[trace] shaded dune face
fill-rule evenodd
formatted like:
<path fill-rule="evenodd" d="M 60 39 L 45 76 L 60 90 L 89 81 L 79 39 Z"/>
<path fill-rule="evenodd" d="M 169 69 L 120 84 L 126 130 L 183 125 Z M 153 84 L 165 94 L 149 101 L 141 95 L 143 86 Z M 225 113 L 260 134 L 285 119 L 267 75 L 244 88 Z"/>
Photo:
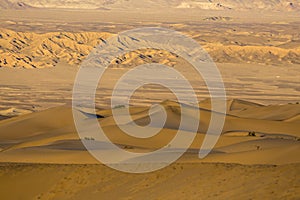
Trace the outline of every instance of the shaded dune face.
<path fill-rule="evenodd" d="M 296 117 L 300 114 L 300 108 L 299 104 L 295 104 L 276 106 L 267 106 L 240 100 L 229 100 L 227 103 L 228 110 L 222 134 L 217 144 L 210 155 L 203 160 L 197 158 L 197 153 L 202 143 L 209 125 L 211 116 L 210 101 L 206 100 L 199 103 L 200 107 L 200 119 L 198 132 L 186 155 L 181 158 L 181 162 L 234 162 L 246 164 L 277 164 L 296 163 L 300 161 L 297 152 L 299 152 L 299 124 Z M 6 162 L 15 161 L 26 162 L 77 163 L 98 163 L 87 152 L 81 142 L 83 140 L 87 140 L 92 138 L 79 138 L 75 128 L 72 116 L 72 108 L 66 106 L 62 106 L 42 111 L 24 115 L 0 121 L 1 161 Z M 180 103 L 172 101 L 165 101 L 160 104 L 164 108 L 167 115 L 167 119 L 164 125 L 157 135 L 143 139 L 135 138 L 124 133 L 118 126 L 124 126 L 131 127 L 134 123 L 140 126 L 147 126 L 150 121 L 150 117 L 155 117 L 155 115 L 160 115 L 160 111 L 152 112 L 149 117 L 149 107 L 134 107 L 130 108 L 131 117 L 133 121 L 129 121 L 116 125 L 114 118 L 110 110 L 97 110 L 97 117 L 83 109 L 77 112 L 84 117 L 86 125 L 89 126 L 90 119 L 96 117 L 108 138 L 114 143 L 120 147 L 128 151 L 139 152 L 150 152 L 160 148 L 168 144 L 175 136 L 179 127 L 181 115 Z M 105 150 L 105 141 L 99 141 L 95 141 L 95 148 Z M 181 129 L 187 134 L 192 134 L 187 126 Z M 47 153 L 47 157 L 41 156 L 41 152 Z M 185 148 L 179 144 L 175 148 Z M 198 109 L 191 106 L 188 109 Z M 159 127 L 149 127 L 149 129 L 154 129 Z M 217 113 L 221 116 L 225 113 Z M 117 109 L 126 109 L 124 108 L 114 108 Z M 249 155 L 249 160 L 246 156 Z"/>

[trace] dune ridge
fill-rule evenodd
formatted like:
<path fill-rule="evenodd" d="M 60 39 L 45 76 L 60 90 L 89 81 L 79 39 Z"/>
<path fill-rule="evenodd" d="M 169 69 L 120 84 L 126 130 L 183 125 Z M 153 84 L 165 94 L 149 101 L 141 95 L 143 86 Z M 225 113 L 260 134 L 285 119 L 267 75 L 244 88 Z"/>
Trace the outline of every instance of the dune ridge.
<path fill-rule="evenodd" d="M 288 164 L 300 162 L 298 155 L 300 148 L 299 122 L 289 120 L 294 113 L 300 114 L 299 105 L 266 106 L 254 104 L 250 102 L 237 100 L 235 101 L 228 101 L 229 106 L 234 104 L 236 109 L 231 109 L 226 116 L 224 128 L 221 136 L 216 146 L 211 154 L 206 158 L 201 160 L 197 158 L 197 153 L 205 136 L 210 121 L 211 113 L 209 101 L 200 102 L 200 117 L 198 133 L 186 154 L 178 161 L 183 163 L 218 162 L 248 164 Z M 95 159 L 89 155 L 82 143 L 86 138 L 80 138 L 76 132 L 72 116 L 72 108 L 67 106 L 61 106 L 42 111 L 2 120 L 0 122 L 0 137 L 1 143 L 0 162 L 6 162 L 71 163 L 98 163 Z M 134 138 L 124 133 L 116 124 L 110 110 L 98 110 L 97 114 L 101 116 L 98 120 L 109 139 L 123 149 L 136 152 L 146 152 L 155 150 L 164 146 L 175 136 L 179 126 L 181 114 L 180 106 L 177 102 L 171 101 L 165 101 L 159 104 L 165 108 L 167 115 L 167 120 L 164 126 L 157 135 L 146 139 L 142 139 Z M 160 115 L 160 110 L 157 110 L 149 115 L 149 107 L 132 107 L 130 111 L 133 121 L 124 122 L 118 126 L 130 127 L 135 123 L 141 126 L 148 125 L 151 116 Z M 84 117 L 87 126 L 93 127 L 90 119 L 94 115 L 88 114 L 87 109 L 82 109 L 78 114 Z M 106 150 L 105 141 L 91 140 L 99 150 Z M 185 108 L 185 114 L 192 113 L 194 106 L 187 106 L 183 105 Z M 188 127 L 181 127 L 185 134 L 189 135 L 193 134 Z M 174 149 L 183 148 L 180 143 L 173 147 Z M 123 108 L 114 108 L 119 110 L 121 115 Z M 153 126 L 148 128 L 149 130 L 157 128 Z M 40 156 L 47 153 L 47 157 Z M 248 116 L 252 109 L 253 114 Z M 274 113 L 277 109 L 282 111 Z"/>

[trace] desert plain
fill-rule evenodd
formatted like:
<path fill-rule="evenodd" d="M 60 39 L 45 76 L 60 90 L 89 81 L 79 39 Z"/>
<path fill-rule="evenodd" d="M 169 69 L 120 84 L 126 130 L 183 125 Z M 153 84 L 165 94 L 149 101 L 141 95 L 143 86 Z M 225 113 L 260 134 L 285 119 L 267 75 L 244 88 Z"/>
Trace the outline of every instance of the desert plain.
<path fill-rule="evenodd" d="M 262 3 L 260 8 L 248 6 L 252 2 L 246 1 L 225 1 L 221 4 L 171 1 L 162 3 L 158 9 L 155 1 L 151 1 L 147 9 L 138 8 L 140 4 L 136 1 L 113 1 L 96 8 L 78 8 L 73 5 L 48 7 L 35 1 L 16 4 L 0 0 L 0 103 L 0 199 L 296 199 L 300 198 L 300 34 L 299 3 L 284 2 L 277 7 L 273 4 Z M 178 31 L 194 39 L 211 57 L 220 71 L 226 91 L 226 112 L 218 113 L 212 108 L 210 94 L 203 78 L 196 75 L 187 61 L 169 52 L 155 49 L 135 50 L 112 60 L 96 91 L 95 100 L 96 104 L 95 113 L 89 108 L 72 109 L 72 94 L 74 82 L 81 65 L 93 49 L 120 32 L 142 27 L 162 27 Z M 182 108 L 186 109 L 191 121 L 196 117 L 192 115 L 196 108 L 200 115 L 197 132 L 190 132 L 189 127 L 183 127 L 182 131 L 188 136 L 195 133 L 195 138 L 184 154 L 175 162 L 163 169 L 149 173 L 137 174 L 120 172 L 100 162 L 89 153 L 83 143 L 90 142 L 97 144 L 97 151 L 107 151 L 105 141 L 99 141 L 91 137 L 80 137 L 74 123 L 74 112 L 84 118 L 87 126 L 96 118 L 108 138 L 116 145 L 125 151 L 139 153 L 152 152 L 165 146 L 176 136 L 183 113 Z M 130 99 L 130 112 L 132 120 L 117 125 L 113 115 L 114 109 L 122 113 L 125 108 L 121 105 L 113 108 L 110 104 L 112 89 L 121 76 L 134 66 L 152 62 L 164 64 L 181 72 L 190 82 L 197 96 L 198 106 L 181 103 L 171 91 L 157 85 L 146 85 L 138 89 Z M 209 155 L 201 160 L 197 155 L 211 122 L 212 113 L 224 117 L 225 121 L 219 140 Z M 162 110 L 155 107 L 163 108 L 168 118 L 159 133 L 146 139 L 135 138 L 123 132 L 120 126 L 130 128 L 134 123 L 140 126 L 147 126 L 153 117 L 162 115 Z M 174 149 L 186 148 L 178 144 Z"/>

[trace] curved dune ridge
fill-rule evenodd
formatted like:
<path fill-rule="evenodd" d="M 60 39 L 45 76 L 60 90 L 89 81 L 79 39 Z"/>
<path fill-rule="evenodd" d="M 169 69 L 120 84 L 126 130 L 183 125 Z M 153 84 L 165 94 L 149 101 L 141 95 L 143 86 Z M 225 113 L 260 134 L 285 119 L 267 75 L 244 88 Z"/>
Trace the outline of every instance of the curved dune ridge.
<path fill-rule="evenodd" d="M 41 34 L 26 32 L 17 32 L 5 29 L 0 29 L 0 67 L 35 68 L 55 67 L 60 62 L 72 65 L 78 65 L 84 60 L 94 47 L 102 43 L 113 34 L 104 32 L 100 33 L 92 32 L 80 32 L 76 33 L 66 32 L 54 32 Z M 263 44 L 257 45 L 233 44 L 220 43 L 220 41 L 208 41 L 204 43 L 203 47 L 211 56 L 215 62 L 230 63 L 260 63 L 277 65 L 286 63 L 300 64 L 300 49 L 297 40 L 291 41 L 287 35 L 286 41 L 280 43 L 275 46 L 271 46 Z M 134 65 L 138 65 L 147 62 L 157 62 L 171 66 L 175 66 L 178 62 L 176 55 L 170 54 L 164 51 L 150 50 L 132 52 L 116 59 L 111 63 L 120 66 L 129 64 Z M 204 36 L 202 36 L 197 39 L 201 40 Z"/>
<path fill-rule="evenodd" d="M 188 151 L 178 162 L 218 162 L 248 164 L 280 164 L 299 163 L 300 141 L 299 122 L 293 119 L 300 114 L 300 104 L 273 106 L 266 106 L 240 100 L 229 100 L 228 105 L 228 111 L 221 137 L 210 155 L 201 161 L 198 157 L 198 150 L 202 143 L 210 121 L 211 114 L 210 101 L 200 102 L 200 119 L 198 132 Z M 105 141 L 98 141 L 92 138 L 79 138 L 74 125 L 72 114 L 72 108 L 67 106 L 61 106 L 42 111 L 2 120 L 0 122 L 0 139 L 1 143 L 0 162 L 57 163 L 78 163 L 85 164 L 97 162 L 86 150 L 82 144 L 81 140 L 88 140 L 94 143 L 97 150 L 108 150 Z M 132 121 L 123 122 L 117 126 L 110 110 L 97 110 L 98 120 L 105 133 L 111 141 L 126 150 L 136 152 L 146 152 L 158 149 L 166 145 L 176 134 L 179 126 L 181 115 L 180 103 L 172 101 L 165 101 L 160 104 L 165 110 L 167 114 L 167 121 L 157 135 L 146 139 L 133 138 L 122 131 L 119 126 L 130 127 L 135 123 L 141 126 L 148 125 L 150 121 L 149 107 L 130 107 Z M 91 118 L 96 117 L 83 109 L 79 109 L 78 114 L 84 117 L 87 126 L 91 126 Z M 191 113 L 195 106 L 181 105 L 186 114 Z M 183 132 L 188 135 L 193 134 L 188 127 L 181 127 Z M 152 117 L 160 115 L 161 110 L 157 109 L 150 113 Z M 179 142 L 173 149 L 184 148 Z M 123 108 L 114 108 L 119 110 L 120 116 Z M 147 128 L 157 130 L 156 126 Z M 221 116 L 225 113 L 216 113 Z"/>

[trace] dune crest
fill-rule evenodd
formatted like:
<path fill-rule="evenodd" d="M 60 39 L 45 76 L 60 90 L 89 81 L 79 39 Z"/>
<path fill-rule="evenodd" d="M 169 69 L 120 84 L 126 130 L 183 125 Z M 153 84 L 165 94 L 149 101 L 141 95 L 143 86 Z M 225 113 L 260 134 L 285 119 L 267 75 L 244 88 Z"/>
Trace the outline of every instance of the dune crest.
<path fill-rule="evenodd" d="M 200 102 L 200 119 L 198 132 L 186 155 L 181 158 L 181 162 L 217 162 L 251 164 L 279 164 L 300 163 L 298 153 L 300 149 L 300 145 L 299 122 L 290 119 L 292 115 L 300 115 L 299 105 L 265 106 L 245 101 L 237 100 L 231 101 L 227 104 L 235 105 L 235 109 L 231 109 L 226 116 L 225 125 L 221 136 L 216 146 L 211 154 L 203 160 L 198 159 L 197 154 L 205 135 L 210 122 L 211 112 L 209 105 L 209 101 Z M 0 162 L 7 162 L 70 163 L 98 163 L 87 152 L 81 141 L 84 140 L 90 140 L 90 138 L 80 138 L 76 131 L 73 120 L 71 107 L 62 106 L 53 108 L 0 121 L 0 138 L 1 142 Z M 150 138 L 142 139 L 134 138 L 124 133 L 116 124 L 112 115 L 111 110 L 98 110 L 97 113 L 101 117 L 97 119 L 110 140 L 121 148 L 135 152 L 143 152 L 152 151 L 162 147 L 168 143 L 176 134 L 179 126 L 181 116 L 180 105 L 174 101 L 164 101 L 160 105 L 164 107 L 167 115 L 167 120 L 163 127 L 158 134 Z M 149 107 L 131 107 L 131 114 L 132 120 L 118 125 L 130 127 L 135 123 L 142 127 L 150 123 Z M 75 111 L 84 117 L 88 127 L 91 120 L 88 120 L 94 116 L 86 109 Z M 105 141 L 91 140 L 99 150 L 106 150 Z M 190 113 L 192 118 L 192 110 L 197 108 L 191 106 L 185 107 L 185 116 Z M 193 134 L 188 127 L 181 127 L 183 132 L 188 135 Z M 160 115 L 160 110 L 155 110 L 150 114 L 151 116 Z M 185 148 L 178 143 L 175 148 Z M 149 130 L 159 128 L 154 126 L 148 128 Z M 40 156 L 47 153 L 47 157 Z M 126 108 L 114 108 L 121 110 Z"/>

